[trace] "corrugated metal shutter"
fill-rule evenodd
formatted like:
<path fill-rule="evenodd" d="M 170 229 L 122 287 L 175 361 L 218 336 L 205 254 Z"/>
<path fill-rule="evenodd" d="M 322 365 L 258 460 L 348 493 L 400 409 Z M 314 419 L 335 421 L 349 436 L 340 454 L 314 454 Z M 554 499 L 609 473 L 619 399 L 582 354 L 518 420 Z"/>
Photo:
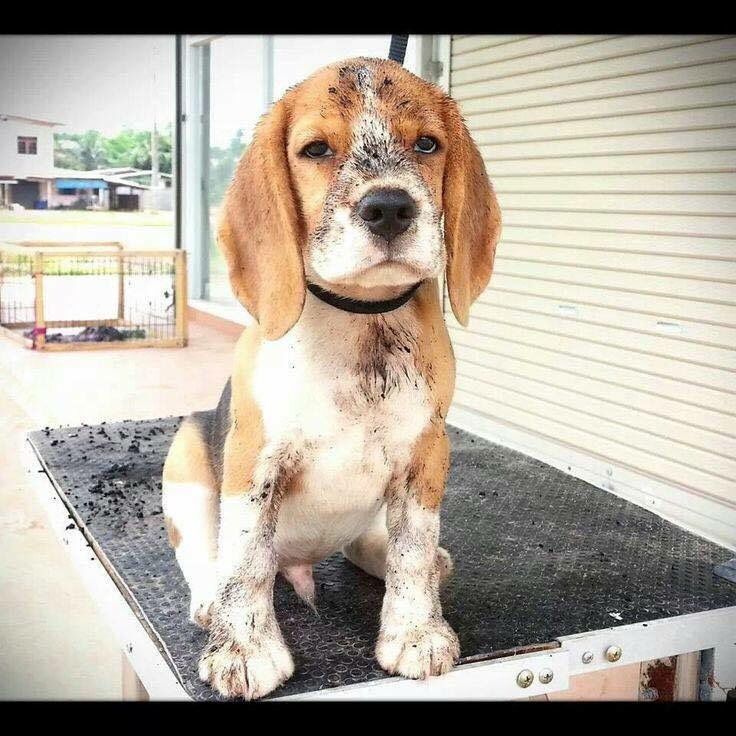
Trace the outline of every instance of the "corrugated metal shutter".
<path fill-rule="evenodd" d="M 446 307 L 457 359 L 456 405 L 483 417 L 525 429 L 546 442 L 550 440 L 661 481 L 736 510 L 736 64 L 736 38 L 723 36 L 467 36 L 452 38 L 450 87 L 482 152 L 502 208 L 504 229 L 491 284 L 474 308 L 468 330 L 458 326 Z"/>

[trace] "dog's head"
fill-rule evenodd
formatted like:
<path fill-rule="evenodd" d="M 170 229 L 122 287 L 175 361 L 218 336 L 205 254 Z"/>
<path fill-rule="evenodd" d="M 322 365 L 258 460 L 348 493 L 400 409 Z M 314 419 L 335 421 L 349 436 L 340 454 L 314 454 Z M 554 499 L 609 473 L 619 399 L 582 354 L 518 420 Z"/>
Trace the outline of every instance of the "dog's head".
<path fill-rule="evenodd" d="M 225 199 L 218 234 L 236 296 L 261 325 L 267 338 L 278 339 L 296 323 L 303 309 L 306 279 L 341 295 L 361 299 L 391 298 L 421 280 L 438 276 L 445 266 L 452 310 L 461 324 L 467 324 L 469 307 L 488 284 L 500 228 L 500 212 L 481 157 L 464 124 L 455 102 L 439 89 L 391 61 L 359 58 L 326 67 L 287 92 L 260 122 L 251 143 L 239 163 Z"/>

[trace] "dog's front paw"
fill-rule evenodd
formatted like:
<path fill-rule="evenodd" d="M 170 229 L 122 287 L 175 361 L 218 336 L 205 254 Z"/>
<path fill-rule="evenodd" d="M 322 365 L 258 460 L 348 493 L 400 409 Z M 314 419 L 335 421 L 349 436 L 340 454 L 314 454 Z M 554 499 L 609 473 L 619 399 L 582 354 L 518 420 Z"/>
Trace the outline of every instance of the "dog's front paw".
<path fill-rule="evenodd" d="M 382 668 L 391 674 L 397 674 L 414 679 L 424 679 L 431 675 L 440 675 L 448 672 L 459 657 L 460 649 L 458 637 L 444 619 L 442 618 L 421 624 L 393 630 L 381 630 L 376 647 L 376 657 Z"/>
<path fill-rule="evenodd" d="M 239 641 L 229 636 L 216 642 L 211 640 L 199 662 L 199 674 L 201 679 L 209 684 L 222 695 L 230 698 L 239 697 L 250 700 L 265 696 L 292 676 L 294 669 L 293 661 L 287 646 L 278 638 L 252 635 L 245 641 Z"/>

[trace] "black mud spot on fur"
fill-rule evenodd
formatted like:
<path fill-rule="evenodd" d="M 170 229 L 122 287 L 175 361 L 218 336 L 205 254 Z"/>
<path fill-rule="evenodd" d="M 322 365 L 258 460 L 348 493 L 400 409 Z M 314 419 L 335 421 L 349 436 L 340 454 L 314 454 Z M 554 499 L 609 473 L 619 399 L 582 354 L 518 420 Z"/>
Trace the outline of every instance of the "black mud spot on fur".
<path fill-rule="evenodd" d="M 379 317 L 372 322 L 366 332 L 358 353 L 359 357 L 355 367 L 360 379 L 361 394 L 368 403 L 377 403 L 387 397 L 403 384 L 408 385 L 412 383 L 412 374 L 418 371 L 413 359 L 409 356 L 417 349 L 416 337 L 399 322 Z"/>

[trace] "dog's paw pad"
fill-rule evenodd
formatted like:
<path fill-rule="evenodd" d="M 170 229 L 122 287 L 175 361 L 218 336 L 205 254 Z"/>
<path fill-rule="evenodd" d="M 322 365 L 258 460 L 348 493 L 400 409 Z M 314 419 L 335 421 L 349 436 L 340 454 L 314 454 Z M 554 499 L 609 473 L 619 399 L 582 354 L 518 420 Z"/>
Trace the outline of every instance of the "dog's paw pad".
<path fill-rule="evenodd" d="M 446 673 L 451 669 L 459 657 L 460 649 L 457 635 L 445 621 L 441 619 L 395 633 L 389 634 L 380 634 L 376 649 L 376 656 L 380 666 L 390 674 L 398 674 L 408 678 L 419 679 Z"/>
<path fill-rule="evenodd" d="M 283 642 L 276 639 L 266 639 L 244 643 L 238 643 L 232 638 L 215 646 L 209 645 L 199 663 L 199 675 L 201 680 L 207 682 L 218 692 L 225 697 L 234 698 L 239 697 L 250 700 L 265 696 L 284 682 L 293 674 L 294 669 L 292 657 Z"/>

